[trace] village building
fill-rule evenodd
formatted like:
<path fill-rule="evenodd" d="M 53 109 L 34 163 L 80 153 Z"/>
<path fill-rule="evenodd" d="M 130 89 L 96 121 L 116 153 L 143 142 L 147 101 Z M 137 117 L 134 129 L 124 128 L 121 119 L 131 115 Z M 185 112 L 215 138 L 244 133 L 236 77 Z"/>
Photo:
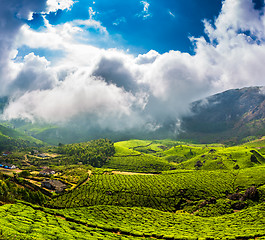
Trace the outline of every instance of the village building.
<path fill-rule="evenodd" d="M 63 192 L 67 187 L 66 184 L 65 184 L 58 180 L 46 180 L 42 182 L 41 185 L 43 187 L 51 190 L 55 190 L 56 194 L 57 193 Z"/>
<path fill-rule="evenodd" d="M 36 156 L 43 158 L 45 158 L 50 157 L 48 155 L 44 154 L 39 154 Z"/>
<path fill-rule="evenodd" d="M 8 151 L 5 152 L 1 155 L 6 156 L 7 156 L 12 153 Z"/>
<path fill-rule="evenodd" d="M 47 168 L 43 169 L 43 170 L 39 172 L 39 174 L 44 175 L 51 175 L 55 174 L 55 171 L 51 169 Z"/>
<path fill-rule="evenodd" d="M 4 163 L 6 162 L 1 162 L 0 165 L 0 167 L 7 169 L 16 169 L 17 168 L 14 164 Z"/>
<path fill-rule="evenodd" d="M 37 150 L 32 150 L 31 153 L 32 155 L 37 154 L 40 152 Z"/>

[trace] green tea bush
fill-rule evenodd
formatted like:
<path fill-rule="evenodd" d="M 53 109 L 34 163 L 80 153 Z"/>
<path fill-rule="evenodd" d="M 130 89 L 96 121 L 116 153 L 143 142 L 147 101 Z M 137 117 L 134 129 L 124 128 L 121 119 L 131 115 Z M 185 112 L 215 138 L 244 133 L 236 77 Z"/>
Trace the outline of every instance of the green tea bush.
<path fill-rule="evenodd" d="M 155 175 L 94 175 L 87 184 L 83 185 L 79 188 L 51 200 L 50 206 L 59 208 L 60 207 L 74 207 L 100 205 L 136 206 L 149 207 L 167 211 L 174 211 L 179 209 L 180 201 L 184 201 L 188 200 L 195 201 L 212 197 L 219 198 L 226 197 L 226 194 L 234 192 L 233 185 L 233 180 L 236 176 L 229 172 L 205 171 L 195 171 L 193 172 L 187 172 L 183 174 Z"/>

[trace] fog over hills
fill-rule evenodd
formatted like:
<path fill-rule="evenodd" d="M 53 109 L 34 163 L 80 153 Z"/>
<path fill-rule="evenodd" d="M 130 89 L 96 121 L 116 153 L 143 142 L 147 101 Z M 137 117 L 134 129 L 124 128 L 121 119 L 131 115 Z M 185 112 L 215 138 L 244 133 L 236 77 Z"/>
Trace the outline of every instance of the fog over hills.
<path fill-rule="evenodd" d="M 243 138 L 251 136 L 261 136 L 265 134 L 265 96 L 264 87 L 250 87 L 246 88 L 229 90 L 192 103 L 191 106 L 192 115 L 183 118 L 182 124 L 181 126 L 184 131 L 180 136 L 187 137 L 201 141 L 224 141 L 228 139 L 232 139 L 236 141 L 240 140 Z"/>
<path fill-rule="evenodd" d="M 176 121 L 177 116 L 171 119 L 170 118 L 157 128 L 151 125 L 145 125 L 145 128 L 137 128 L 125 129 L 105 128 L 101 126 L 95 121 L 80 117 L 76 119 L 69 124 L 62 125 L 58 124 L 50 124 L 42 122 L 38 122 L 32 123 L 28 121 L 16 119 L 16 120 L 7 121 L 18 130 L 43 141 L 53 144 L 78 142 L 101 138 L 109 138 L 115 141 L 136 138 L 148 139 L 157 138 L 187 139 L 198 142 L 229 142 L 236 143 L 250 139 L 254 136 L 260 136 L 265 135 L 265 96 L 264 87 L 248 87 L 240 89 L 232 89 L 208 97 L 190 104 L 190 110 L 184 115 Z M 1 105 L 3 109 L 7 103 L 7 98 L 1 98 Z"/>
<path fill-rule="evenodd" d="M 185 28 L 185 36 L 189 43 L 189 51 L 176 50 L 169 47 L 162 52 L 155 48 L 139 52 L 131 52 L 130 47 L 122 45 L 126 38 L 114 44 L 118 36 L 110 30 L 114 25 L 110 26 L 101 17 L 108 15 L 111 11 L 98 4 L 76 1 L 30 1 L 4 0 L 0 13 L 0 96 L 8 96 L 9 100 L 2 115 L 2 120 L 15 121 L 22 118 L 24 122 L 43 123 L 42 130 L 50 125 L 66 129 L 71 136 L 77 132 L 92 137 L 101 136 L 103 132 L 126 138 L 140 135 L 165 137 L 171 135 L 175 136 L 178 131 L 181 117 L 189 113 L 189 103 L 224 90 L 253 86 L 260 86 L 264 84 L 265 38 L 265 17 L 263 4 L 259 4 L 255 1 L 226 0 L 218 5 L 215 11 L 199 20 L 202 30 L 193 35 Z M 128 10 L 127 14 L 134 20 L 134 26 L 128 21 L 122 22 L 130 27 L 138 27 L 153 21 L 154 26 L 161 23 L 159 19 L 160 7 L 154 13 L 155 2 L 143 6 L 144 1 L 138 1 L 138 7 L 132 16 Z M 172 38 L 175 24 L 181 22 L 172 12 L 167 10 L 167 23 L 170 28 L 168 38 Z M 81 17 L 75 10 L 85 8 L 86 15 Z M 154 36 L 164 36 L 154 27 Z M 33 134 L 40 134 L 40 129 L 35 129 Z M 202 10 L 210 4 L 203 2 Z M 158 6 L 165 1 L 157 1 Z M 122 17 L 117 15 L 114 20 L 117 25 L 117 17 Z M 177 40 L 179 36 L 175 35 L 173 39 Z M 186 13 L 190 13 L 189 5 Z M 60 130 L 56 135 L 61 136 Z M 151 28 L 145 25 L 146 30 Z M 139 39 L 146 38 L 140 35 Z M 150 41 L 156 41 L 156 37 Z"/>
<path fill-rule="evenodd" d="M 227 95 L 223 96 L 236 110 L 227 109 L 226 103 L 218 105 L 220 109 L 204 110 L 194 105 L 190 112 L 190 103 L 214 94 L 231 89 L 264 85 L 265 39 L 265 14 L 263 1 L 255 0 L 226 0 L 208 4 L 208 0 L 200 2 L 193 0 L 194 4 L 188 4 L 184 1 L 171 5 L 172 1 L 138 1 L 138 5 L 131 1 L 122 2 L 122 7 L 119 12 L 113 10 L 121 4 L 100 2 L 49 0 L 33 1 L 3 0 L 0 11 L 0 97 L 9 97 L 0 101 L 0 106 L 3 110 L 1 120 L 10 122 L 20 131 L 55 144 L 59 141 L 69 142 L 101 137 L 110 137 L 115 140 L 134 138 L 148 138 L 182 137 L 209 141 L 209 134 L 220 133 L 220 141 L 229 138 L 229 129 L 236 129 L 239 138 L 255 134 L 257 129 L 262 129 L 263 107 L 257 104 L 258 109 L 243 107 L 247 104 L 256 105 L 252 98 L 244 103 L 244 97 L 239 101 Z M 148 39 L 147 32 L 152 33 L 150 43 L 159 42 L 159 46 L 153 48 L 146 42 L 145 48 L 140 51 L 132 50 L 143 47 L 141 40 Z M 175 43 L 181 36 L 187 42 L 185 50 L 179 44 L 165 46 L 166 39 Z M 137 37 L 129 37 L 127 32 L 138 33 Z M 217 111 L 221 113 L 208 116 L 208 111 Z M 194 24 L 185 25 L 192 17 Z M 166 36 L 164 32 L 165 26 L 169 27 Z M 181 5 L 184 11 L 177 14 Z M 206 113 L 198 114 L 198 109 Z M 203 120 L 200 124 L 195 118 Z M 166 15 L 162 20 L 163 10 Z M 202 134 L 208 135 L 204 140 Z M 192 118 L 181 118 L 192 115 Z M 112 14 L 112 22 L 108 17 Z M 206 13 L 197 15 L 201 11 Z M 195 133 L 201 135 L 196 138 Z M 143 31 L 138 32 L 141 26 Z M 191 7 L 196 11 L 192 12 Z"/>

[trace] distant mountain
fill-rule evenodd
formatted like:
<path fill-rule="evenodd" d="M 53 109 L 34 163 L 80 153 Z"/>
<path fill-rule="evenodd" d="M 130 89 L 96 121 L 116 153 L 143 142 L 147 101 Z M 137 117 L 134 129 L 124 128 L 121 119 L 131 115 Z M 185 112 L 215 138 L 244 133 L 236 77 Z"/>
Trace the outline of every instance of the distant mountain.
<path fill-rule="evenodd" d="M 40 147 L 45 145 L 43 142 L 30 136 L 27 136 L 27 135 L 17 131 L 14 129 L 10 127 L 6 126 L 4 126 L 0 124 L 0 151 L 4 151 L 8 150 L 8 151 L 20 148 L 35 147 Z"/>
<path fill-rule="evenodd" d="M 162 127 L 154 131 L 150 131 L 142 129 L 136 129 L 125 131 L 113 131 L 110 129 L 102 129 L 98 126 L 92 127 L 87 124 L 79 124 L 77 123 L 65 126 L 59 126 L 51 124 L 35 123 L 33 124 L 26 121 L 17 119 L 5 123 L 10 126 L 9 131 L 15 129 L 17 134 L 21 135 L 19 139 L 23 139 L 32 143 L 37 143 L 35 139 L 39 139 L 44 142 L 55 145 L 59 143 L 71 143 L 89 141 L 87 140 L 102 138 L 108 138 L 114 141 L 126 140 L 135 138 L 144 139 L 163 139 L 168 138 L 186 140 L 190 140 L 195 142 L 206 143 L 218 142 L 230 144 L 236 144 L 257 138 L 265 135 L 265 87 L 248 87 L 246 88 L 229 90 L 192 103 L 191 106 L 191 115 L 182 118 L 179 133 L 176 130 L 176 124 L 175 120 L 169 120 L 164 122 Z M 0 112 L 8 102 L 8 98 L 0 98 Z M 18 139 L 7 134 L 7 137 Z M 2 130 L 0 125 L 0 138 Z"/>
<path fill-rule="evenodd" d="M 2 113 L 4 108 L 8 102 L 8 97 L 0 97 L 0 113 Z"/>
<path fill-rule="evenodd" d="M 181 138 L 187 138 L 202 142 L 225 142 L 236 143 L 265 135 L 265 87 L 248 87 L 246 88 L 229 90 L 192 103 L 191 106 L 192 116 L 183 117 L 181 127 L 183 131 L 180 135 Z"/>

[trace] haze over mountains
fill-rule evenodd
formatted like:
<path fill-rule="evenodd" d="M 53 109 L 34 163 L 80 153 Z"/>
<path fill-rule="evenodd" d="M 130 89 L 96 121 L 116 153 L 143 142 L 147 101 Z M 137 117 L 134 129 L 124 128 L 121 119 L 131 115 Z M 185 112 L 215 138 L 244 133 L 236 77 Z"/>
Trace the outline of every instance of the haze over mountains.
<path fill-rule="evenodd" d="M 113 129 L 105 129 L 96 124 L 89 126 L 85 119 L 79 119 L 71 125 L 58 125 L 39 122 L 32 123 L 27 121 L 17 119 L 5 123 L 10 126 L 21 132 L 51 144 L 79 142 L 99 138 L 109 138 L 115 141 L 122 140 L 126 140 L 132 138 L 140 138 L 144 139 L 161 138 L 186 139 L 198 142 L 224 142 L 237 143 L 251 138 L 265 135 L 265 100 L 264 87 L 248 87 L 246 88 L 229 90 L 192 103 L 190 106 L 190 112 L 177 121 L 170 119 L 162 125 L 156 129 L 137 129 L 137 128 L 121 131 Z M 1 102 L 2 110 L 7 103 L 7 98 L 2 98 Z"/>
<path fill-rule="evenodd" d="M 4 112 L 4 118 L 9 121 L 19 119 L 43 124 L 42 128 L 62 126 L 68 131 L 73 126 L 77 130 L 68 134 L 91 133 L 90 136 L 96 137 L 103 134 L 100 130 L 125 138 L 142 135 L 168 136 L 167 130 L 175 135 L 179 129 L 179 119 L 188 112 L 189 103 L 216 93 L 229 89 L 263 85 L 265 53 L 265 24 L 264 4 L 257 0 L 234 0 L 216 1 L 209 4 L 209 0 L 201 1 L 166 1 L 122 1 L 117 3 L 102 1 L 74 1 L 48 0 L 32 1 L 4 0 L 0 12 L 0 50 L 1 54 L 0 59 L 0 96 L 7 96 L 11 99 Z M 159 42 L 160 47 L 151 48 L 148 43 L 145 50 L 133 52 L 131 47 L 123 43 L 129 40 L 129 45 L 141 46 L 140 39 L 147 39 L 151 42 Z M 190 45 L 183 51 L 179 44 L 165 46 L 166 40 L 177 43 L 181 35 Z M 143 31 L 134 38 L 128 38 L 127 32 L 136 33 L 141 25 Z M 41 133 L 39 128 L 35 128 L 33 135 Z M 147 31 L 152 33 L 150 40 L 146 35 Z M 55 136 L 63 136 L 59 129 Z M 193 19 L 194 25 L 186 24 Z M 122 9 L 114 10 L 122 4 Z M 163 30 L 167 27 L 166 36 Z M 161 16 L 166 21 L 161 21 Z M 105 16 L 111 16 L 111 20 Z"/>
<path fill-rule="evenodd" d="M 182 128 L 186 132 L 180 135 L 184 137 L 190 137 L 191 139 L 195 139 L 202 142 L 217 141 L 224 141 L 228 140 L 239 141 L 244 138 L 252 136 L 263 136 L 265 133 L 265 96 L 264 87 L 247 87 L 249 88 L 235 89 L 226 91 L 192 103 L 191 106 L 192 115 L 184 118 L 182 122 Z"/>

